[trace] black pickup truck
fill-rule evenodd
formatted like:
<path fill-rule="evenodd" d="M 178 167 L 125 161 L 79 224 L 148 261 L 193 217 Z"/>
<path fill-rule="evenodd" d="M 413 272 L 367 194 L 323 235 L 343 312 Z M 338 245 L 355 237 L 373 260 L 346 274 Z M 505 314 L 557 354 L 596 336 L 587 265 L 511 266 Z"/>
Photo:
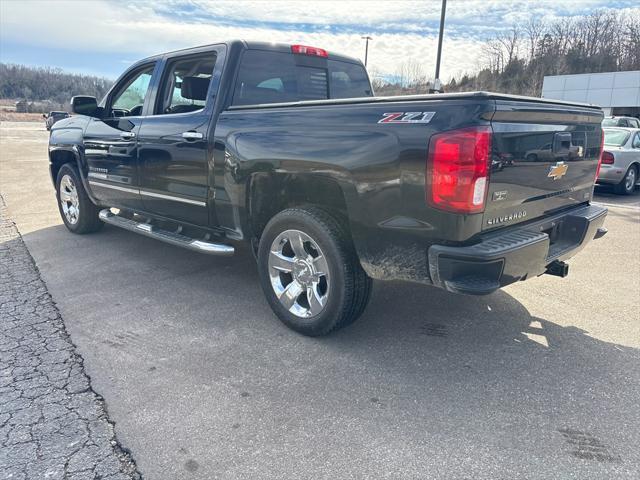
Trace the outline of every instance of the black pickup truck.
<path fill-rule="evenodd" d="M 488 294 L 505 285 L 547 273 L 565 277 L 569 268 L 564 261 L 603 234 L 606 209 L 590 204 L 602 149 L 601 109 L 593 106 L 483 92 L 375 98 L 365 69 L 360 61 L 310 46 L 232 41 L 149 57 L 129 68 L 100 103 L 93 97 L 77 96 L 72 99 L 73 116 L 53 125 L 49 146 L 50 167 L 63 222 L 74 233 L 95 232 L 106 223 L 207 254 L 232 255 L 237 242 L 248 242 L 255 252 L 262 287 L 274 312 L 288 326 L 306 335 L 324 335 L 353 321 L 364 311 L 371 293 L 371 279 L 414 281 L 465 294 Z"/>

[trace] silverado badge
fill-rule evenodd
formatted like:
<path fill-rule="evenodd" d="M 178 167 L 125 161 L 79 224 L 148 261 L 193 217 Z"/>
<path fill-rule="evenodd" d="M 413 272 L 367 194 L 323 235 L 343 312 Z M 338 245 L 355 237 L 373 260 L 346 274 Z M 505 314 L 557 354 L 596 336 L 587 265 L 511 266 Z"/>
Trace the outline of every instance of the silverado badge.
<path fill-rule="evenodd" d="M 567 164 L 563 162 L 557 162 L 555 165 L 551 166 L 548 173 L 548 177 L 557 180 L 564 176 L 567 172 L 568 168 Z"/>
<path fill-rule="evenodd" d="M 527 212 L 523 210 L 524 211 L 519 211 L 508 214 L 502 215 L 497 217 L 489 218 L 486 223 L 490 226 L 497 225 L 515 220 L 519 220 L 527 216 Z"/>

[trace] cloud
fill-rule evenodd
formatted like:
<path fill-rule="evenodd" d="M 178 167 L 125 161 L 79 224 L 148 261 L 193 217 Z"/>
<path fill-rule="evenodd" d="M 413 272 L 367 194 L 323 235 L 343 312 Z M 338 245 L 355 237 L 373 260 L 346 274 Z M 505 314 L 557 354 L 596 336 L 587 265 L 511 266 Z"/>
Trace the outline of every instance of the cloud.
<path fill-rule="evenodd" d="M 408 60 L 420 63 L 428 75 L 434 70 L 441 0 L 341 2 L 329 1 L 302 2 L 286 1 L 215 1 L 192 0 L 112 2 L 94 1 L 20 2 L 0 2 L 0 40 L 33 47 L 43 46 L 99 56 L 103 53 L 124 55 L 130 59 L 170 50 L 235 38 L 313 45 L 360 58 L 364 56 L 364 43 L 360 37 L 368 34 L 373 36 L 369 52 L 369 68 L 384 75 L 392 75 Z M 611 4 L 600 0 L 582 0 L 578 2 L 559 2 L 555 0 L 513 0 L 467 0 L 448 3 L 442 70 L 444 79 L 477 69 L 484 39 L 532 16 L 547 18 L 588 12 L 598 7 Z M 625 6 L 626 2 L 616 2 L 617 7 Z"/>

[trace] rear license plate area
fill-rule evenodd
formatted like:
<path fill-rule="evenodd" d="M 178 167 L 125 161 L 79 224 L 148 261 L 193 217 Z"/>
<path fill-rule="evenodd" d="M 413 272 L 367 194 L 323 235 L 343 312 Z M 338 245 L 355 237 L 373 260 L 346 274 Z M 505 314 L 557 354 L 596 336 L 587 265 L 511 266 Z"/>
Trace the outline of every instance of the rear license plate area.
<path fill-rule="evenodd" d="M 581 244 L 588 226 L 585 218 L 576 216 L 567 215 L 561 218 L 540 226 L 540 231 L 549 235 L 549 251 L 547 256 L 547 260 L 552 260 L 558 257 L 567 251 L 571 250 Z"/>

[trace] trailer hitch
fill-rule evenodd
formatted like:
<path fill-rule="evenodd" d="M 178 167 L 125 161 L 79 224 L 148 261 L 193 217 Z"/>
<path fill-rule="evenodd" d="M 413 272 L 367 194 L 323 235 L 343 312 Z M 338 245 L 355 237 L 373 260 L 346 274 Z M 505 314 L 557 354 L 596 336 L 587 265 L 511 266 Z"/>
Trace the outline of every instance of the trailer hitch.
<path fill-rule="evenodd" d="M 563 261 L 555 260 L 547 266 L 545 274 L 547 274 L 564 278 L 568 275 L 569 265 Z"/>

